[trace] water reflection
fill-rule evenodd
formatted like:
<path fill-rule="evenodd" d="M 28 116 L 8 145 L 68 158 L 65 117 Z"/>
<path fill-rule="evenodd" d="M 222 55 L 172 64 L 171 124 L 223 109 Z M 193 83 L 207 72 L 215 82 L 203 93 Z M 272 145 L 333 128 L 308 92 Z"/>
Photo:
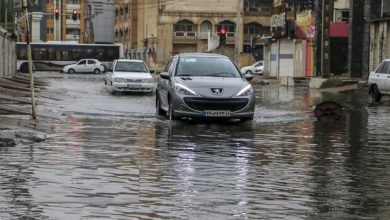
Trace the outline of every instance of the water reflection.
<path fill-rule="evenodd" d="M 274 86 L 265 86 L 257 89 L 257 100 L 258 106 L 253 123 L 192 122 L 178 121 L 173 123 L 142 110 L 128 115 L 116 112 L 110 115 L 83 113 L 72 114 L 68 121 L 55 125 L 57 134 L 46 142 L 34 145 L 0 149 L 0 219 L 34 218 L 39 219 L 268 219 L 386 219 L 390 215 L 389 160 L 389 148 L 390 142 L 387 116 L 390 112 L 390 106 L 384 105 L 372 107 L 367 106 L 364 91 L 341 93 L 321 93 L 303 88 L 290 88 Z M 316 104 L 323 101 L 335 101 L 343 104 L 345 110 L 342 119 L 334 123 L 322 123 L 314 118 L 313 111 Z M 115 105 L 127 110 L 126 105 L 131 105 L 131 109 L 138 109 L 137 103 L 131 102 L 134 97 L 128 97 L 129 102 L 123 102 L 123 97 L 104 97 Z M 109 112 L 108 108 L 98 112 Z"/>

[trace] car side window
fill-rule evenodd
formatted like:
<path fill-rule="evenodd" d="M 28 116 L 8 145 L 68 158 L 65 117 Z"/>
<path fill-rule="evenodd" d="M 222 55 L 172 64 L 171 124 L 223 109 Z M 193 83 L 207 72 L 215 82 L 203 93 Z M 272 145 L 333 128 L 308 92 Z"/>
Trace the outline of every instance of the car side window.
<path fill-rule="evenodd" d="M 88 64 L 96 64 L 96 61 L 92 60 L 90 60 L 89 59 Z"/>
<path fill-rule="evenodd" d="M 172 62 L 168 70 L 169 73 L 172 77 L 174 74 L 174 69 L 175 65 L 174 64 L 176 63 L 174 58 L 173 60 L 172 58 Z"/>
<path fill-rule="evenodd" d="M 79 62 L 78 65 L 82 65 L 86 64 L 86 60 L 83 60 Z"/>
<path fill-rule="evenodd" d="M 164 72 L 168 72 L 169 69 L 172 63 L 173 59 L 171 58 L 167 64 L 164 70 Z"/>
<path fill-rule="evenodd" d="M 390 62 L 383 62 L 381 66 L 380 64 L 380 66 L 376 71 L 376 73 L 388 73 L 388 69 L 389 69 Z"/>

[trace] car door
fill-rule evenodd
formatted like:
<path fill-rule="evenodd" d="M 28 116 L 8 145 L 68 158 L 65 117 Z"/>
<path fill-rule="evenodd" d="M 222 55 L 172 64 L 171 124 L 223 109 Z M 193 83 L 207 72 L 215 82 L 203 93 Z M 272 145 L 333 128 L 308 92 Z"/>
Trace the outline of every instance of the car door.
<path fill-rule="evenodd" d="M 77 64 L 75 68 L 77 70 L 75 71 L 81 73 L 86 72 L 86 70 L 87 60 L 80 60 Z"/>
<path fill-rule="evenodd" d="M 99 70 L 99 67 L 97 67 L 97 62 L 94 60 L 88 60 L 87 63 L 87 72 L 92 72 L 96 69 L 94 68 L 98 68 Z"/>
<path fill-rule="evenodd" d="M 255 72 L 258 73 L 262 73 L 263 71 L 263 61 L 259 61 L 255 66 Z"/>
<path fill-rule="evenodd" d="M 386 61 L 387 65 L 387 69 L 386 74 L 382 74 L 384 75 L 383 78 L 383 85 L 384 83 L 382 93 L 390 94 L 390 61 Z"/>
<path fill-rule="evenodd" d="M 388 72 L 390 64 L 390 62 L 388 61 L 384 61 L 376 70 L 374 74 L 371 74 L 371 81 L 376 83 L 380 92 L 382 93 L 386 93 L 386 90 L 388 93 L 389 89 L 385 87 L 387 86 L 386 85 L 390 79 Z"/>
<path fill-rule="evenodd" d="M 108 70 L 107 69 L 106 79 L 107 85 L 112 86 L 113 82 L 113 79 L 114 69 L 116 66 L 116 64 L 117 60 L 114 60 L 112 64 Z"/>
<path fill-rule="evenodd" d="M 171 80 L 163 79 L 160 77 L 159 76 L 157 87 L 157 89 L 159 92 L 160 97 L 162 106 L 167 109 L 168 107 L 168 94 L 170 86 L 169 87 L 170 81 Z M 169 74 L 172 78 L 174 69 L 173 67 L 175 62 L 175 60 L 173 57 L 167 64 L 163 72 L 165 73 L 169 73 Z"/>

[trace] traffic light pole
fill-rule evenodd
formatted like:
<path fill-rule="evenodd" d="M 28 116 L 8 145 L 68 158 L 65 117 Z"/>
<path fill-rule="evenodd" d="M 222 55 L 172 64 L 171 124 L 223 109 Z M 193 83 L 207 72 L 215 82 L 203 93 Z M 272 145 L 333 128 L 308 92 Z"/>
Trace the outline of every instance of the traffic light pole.
<path fill-rule="evenodd" d="M 236 28 L 235 45 L 234 56 L 234 60 L 237 65 L 239 64 L 239 47 L 240 39 L 241 21 L 241 0 L 237 0 L 237 6 L 236 23 Z"/>

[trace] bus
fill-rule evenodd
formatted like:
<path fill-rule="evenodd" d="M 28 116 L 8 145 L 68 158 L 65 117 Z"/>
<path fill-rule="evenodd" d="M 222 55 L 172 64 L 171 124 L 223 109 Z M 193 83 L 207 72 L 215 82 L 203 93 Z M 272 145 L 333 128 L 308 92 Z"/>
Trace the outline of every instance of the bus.
<path fill-rule="evenodd" d="M 77 42 L 69 41 L 47 41 L 49 42 L 30 43 L 33 63 L 33 69 L 36 71 L 61 71 L 64 66 L 70 64 L 75 63 L 79 60 L 88 58 L 93 59 L 97 59 L 104 64 L 106 71 L 111 65 L 113 60 L 123 58 L 124 56 L 124 50 L 122 44 L 114 43 L 116 44 L 81 44 Z M 27 46 L 25 42 L 17 42 L 16 46 L 17 60 L 17 70 L 24 73 L 28 72 Z"/>

